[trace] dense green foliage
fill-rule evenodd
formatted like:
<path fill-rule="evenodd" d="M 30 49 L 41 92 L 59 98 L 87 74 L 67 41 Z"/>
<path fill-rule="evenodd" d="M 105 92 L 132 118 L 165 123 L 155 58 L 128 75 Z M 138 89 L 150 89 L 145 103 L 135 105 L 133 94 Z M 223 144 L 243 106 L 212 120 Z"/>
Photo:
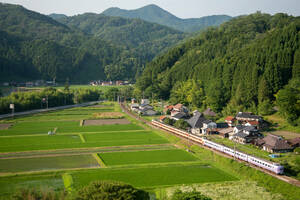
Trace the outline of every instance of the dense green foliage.
<path fill-rule="evenodd" d="M 187 123 L 188 122 L 182 119 L 179 120 L 177 120 L 174 124 L 174 125 L 176 128 L 185 130 L 189 127 L 191 126 Z"/>
<path fill-rule="evenodd" d="M 142 190 L 137 189 L 130 185 L 124 183 L 107 181 L 97 181 L 91 183 L 87 186 L 83 188 L 78 192 L 78 196 L 76 200 L 112 200 L 120 199 L 133 200 L 146 200 L 150 199 L 150 198 L 148 193 Z"/>
<path fill-rule="evenodd" d="M 60 194 L 57 192 L 49 189 L 47 190 L 27 189 L 21 189 L 15 193 L 11 198 L 13 200 L 62 200 L 66 198 L 66 193 L 62 192 Z"/>
<path fill-rule="evenodd" d="M 138 80 L 137 85 L 140 91 L 145 91 L 154 92 L 157 97 L 167 99 L 171 98 L 173 102 L 181 102 L 187 105 L 191 102 L 189 93 L 185 88 L 193 89 L 191 79 L 204 84 L 196 87 L 204 88 L 200 93 L 195 106 L 203 108 L 210 107 L 215 111 L 219 112 L 223 110 L 223 114 L 234 114 L 238 111 L 246 110 L 251 111 L 256 113 L 258 109 L 264 112 L 268 113 L 272 103 L 275 99 L 274 95 L 293 78 L 299 80 L 299 41 L 300 19 L 282 14 L 277 14 L 273 16 L 266 14 L 262 14 L 258 12 L 252 15 L 239 17 L 232 20 L 222 25 L 218 28 L 212 28 L 202 33 L 198 36 L 185 43 L 174 48 L 164 55 L 159 57 L 149 64 L 147 66 L 143 74 Z"/>
<path fill-rule="evenodd" d="M 150 61 L 158 54 L 185 37 L 183 33 L 171 29 L 166 27 L 139 20 L 133 20 L 111 17 L 107 17 L 102 15 L 88 14 L 68 18 L 54 16 L 55 19 L 65 22 L 67 26 L 47 16 L 27 10 L 20 6 L 0 3 L 0 81 L 10 81 L 33 80 L 39 79 L 50 80 L 55 79 L 63 83 L 68 77 L 71 82 L 83 83 L 92 80 L 134 80 L 136 75 L 140 74 L 145 63 Z"/>
<path fill-rule="evenodd" d="M 53 88 L 46 88 L 39 92 L 13 92 L 8 96 L 4 97 L 0 97 L 0 114 L 10 113 L 11 111 L 9 107 L 11 103 L 15 104 L 15 111 L 18 112 L 35 109 L 39 109 L 49 107 L 47 108 L 53 107 L 67 105 L 92 101 L 98 101 L 102 92 L 98 90 L 85 89 L 71 90 L 64 90 L 64 91 Z"/>
<path fill-rule="evenodd" d="M 207 197 L 204 195 L 203 195 L 199 192 L 195 191 L 187 192 L 183 192 L 180 190 L 176 190 L 173 195 L 172 194 L 171 200 L 212 200 L 211 198 Z"/>
<path fill-rule="evenodd" d="M 163 25 L 168 26 L 181 31 L 188 32 L 200 31 L 210 26 L 217 26 L 231 19 L 231 17 L 226 15 L 217 15 L 204 17 L 200 18 L 186 19 L 182 19 L 175 16 L 159 7 L 155 5 L 150 5 L 134 10 L 124 10 L 117 8 L 110 8 L 104 11 L 103 14 L 109 16 L 116 16 L 130 18 L 135 18 L 142 19 L 146 21 L 152 22 Z"/>

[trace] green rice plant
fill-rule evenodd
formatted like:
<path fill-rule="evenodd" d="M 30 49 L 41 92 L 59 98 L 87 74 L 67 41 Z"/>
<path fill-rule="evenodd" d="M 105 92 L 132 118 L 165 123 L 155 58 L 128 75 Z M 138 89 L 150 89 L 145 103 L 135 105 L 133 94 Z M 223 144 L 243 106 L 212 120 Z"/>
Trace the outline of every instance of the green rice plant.
<path fill-rule="evenodd" d="M 185 151 L 179 149 L 176 149 L 172 150 L 158 150 L 146 151 L 126 152 L 104 153 L 99 154 L 99 158 L 100 156 L 106 164 L 110 166 L 119 165 L 134 164 L 155 163 L 179 162 L 193 161 L 197 161 L 198 159 L 189 153 Z"/>
<path fill-rule="evenodd" d="M 125 168 L 117 169 L 107 168 L 92 170 L 73 172 L 72 175 L 74 179 L 74 188 L 79 188 L 87 184 L 92 181 L 99 180 L 113 180 L 128 183 L 136 187 L 142 187 L 153 188 L 163 186 L 183 184 L 203 183 L 208 182 L 212 182 L 233 181 L 238 179 L 229 174 L 222 171 L 216 168 L 211 166 L 195 165 L 169 165 L 165 166 L 158 166 L 135 168 Z"/>
<path fill-rule="evenodd" d="M 8 173 L 29 172 L 33 171 L 37 172 L 39 171 L 56 170 L 68 169 L 79 168 L 86 168 L 97 167 L 98 165 L 97 161 L 89 154 L 85 154 L 87 155 L 56 156 L 39 157 L 27 158 L 5 159 L 0 159 L 0 173 Z"/>

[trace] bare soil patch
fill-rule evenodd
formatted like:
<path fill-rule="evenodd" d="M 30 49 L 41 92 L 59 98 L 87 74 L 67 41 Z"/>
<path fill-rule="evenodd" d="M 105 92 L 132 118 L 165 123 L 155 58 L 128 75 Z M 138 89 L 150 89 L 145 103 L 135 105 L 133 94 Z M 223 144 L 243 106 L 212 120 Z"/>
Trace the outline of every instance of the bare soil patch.
<path fill-rule="evenodd" d="M 86 126 L 100 125 L 104 125 L 119 124 L 130 124 L 131 122 L 129 120 L 125 119 L 101 119 L 99 120 L 84 120 L 83 125 Z"/>
<path fill-rule="evenodd" d="M 298 137 L 300 137 L 300 133 L 296 133 L 287 131 L 275 131 L 271 133 L 279 136 L 282 136 L 286 139 L 292 139 Z"/>
<path fill-rule="evenodd" d="M 119 119 L 124 118 L 124 114 L 119 112 L 102 112 L 98 113 L 93 113 L 93 117 L 97 119 Z"/>
<path fill-rule="evenodd" d="M 0 124 L 0 130 L 4 130 L 9 128 L 14 124 Z"/>

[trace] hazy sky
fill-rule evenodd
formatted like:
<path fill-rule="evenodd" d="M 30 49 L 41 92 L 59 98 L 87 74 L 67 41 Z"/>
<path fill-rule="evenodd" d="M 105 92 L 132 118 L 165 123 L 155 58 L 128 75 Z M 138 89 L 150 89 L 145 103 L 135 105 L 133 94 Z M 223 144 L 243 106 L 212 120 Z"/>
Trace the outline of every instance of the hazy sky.
<path fill-rule="evenodd" d="M 110 7 L 118 7 L 124 9 L 135 9 L 150 4 L 155 4 L 177 16 L 183 18 L 199 17 L 204 16 L 218 14 L 225 14 L 233 16 L 252 13 L 258 11 L 258 10 L 263 12 L 272 14 L 280 12 L 291 14 L 289 15 L 300 16 L 300 0 L 0 0 L 2 2 L 22 5 L 28 9 L 36 11 L 44 14 L 57 13 L 72 15 L 81 14 L 87 12 L 91 12 L 100 13 Z"/>

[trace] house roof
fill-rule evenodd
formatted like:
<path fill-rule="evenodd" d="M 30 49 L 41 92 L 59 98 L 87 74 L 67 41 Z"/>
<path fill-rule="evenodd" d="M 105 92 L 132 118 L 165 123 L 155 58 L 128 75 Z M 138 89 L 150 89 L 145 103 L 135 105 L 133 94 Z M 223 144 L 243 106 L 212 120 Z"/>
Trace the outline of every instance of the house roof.
<path fill-rule="evenodd" d="M 269 148 L 277 150 L 286 149 L 292 149 L 292 147 L 288 144 L 286 140 L 284 140 L 280 137 L 275 135 L 270 134 L 268 135 L 264 138 L 263 139 L 265 143 L 263 146 L 265 146 Z"/>
<path fill-rule="evenodd" d="M 208 124 L 214 122 L 211 120 L 205 119 L 203 122 L 203 124 Z"/>
<path fill-rule="evenodd" d="M 184 118 L 186 115 L 185 113 L 180 112 L 176 114 L 173 116 L 173 118 L 180 119 Z"/>
<path fill-rule="evenodd" d="M 288 143 L 293 146 L 299 144 L 300 144 L 300 137 L 296 137 L 298 138 L 295 138 L 287 140 Z"/>
<path fill-rule="evenodd" d="M 217 128 L 219 128 L 223 129 L 228 128 L 228 124 L 226 123 L 217 123 Z"/>
<path fill-rule="evenodd" d="M 259 125 L 259 121 L 250 121 L 246 122 L 253 126 L 254 125 Z"/>
<path fill-rule="evenodd" d="M 231 116 L 227 116 L 225 119 L 225 121 L 231 121 L 235 119 L 235 117 Z"/>
<path fill-rule="evenodd" d="M 239 112 L 236 116 L 236 118 L 246 118 L 257 119 L 261 119 L 261 117 L 256 115 L 251 114 L 253 113 L 247 112 Z"/>
<path fill-rule="evenodd" d="M 201 128 L 203 127 L 203 123 L 206 119 L 200 114 L 202 113 L 197 113 L 199 114 L 196 114 L 188 120 L 187 121 L 192 128 Z"/>
<path fill-rule="evenodd" d="M 244 138 L 248 136 L 248 134 L 246 134 L 241 131 L 237 133 L 233 136 L 236 137 Z"/>
<path fill-rule="evenodd" d="M 203 113 L 204 115 L 211 116 L 215 117 L 216 115 L 215 111 L 214 113 L 210 108 L 207 108 Z"/>
<path fill-rule="evenodd" d="M 245 131 L 251 132 L 256 131 L 258 130 L 253 126 L 244 126 L 243 129 Z"/>
<path fill-rule="evenodd" d="M 177 109 L 181 109 L 183 106 L 183 104 L 176 104 L 173 108 Z"/>
<path fill-rule="evenodd" d="M 225 134 L 228 133 L 233 132 L 233 128 L 231 127 L 230 127 L 223 129 L 219 130 L 220 135 L 221 134 Z"/>
<path fill-rule="evenodd" d="M 166 112 L 168 110 L 172 110 L 174 106 L 172 105 L 168 105 L 170 106 L 165 106 L 163 111 Z"/>

